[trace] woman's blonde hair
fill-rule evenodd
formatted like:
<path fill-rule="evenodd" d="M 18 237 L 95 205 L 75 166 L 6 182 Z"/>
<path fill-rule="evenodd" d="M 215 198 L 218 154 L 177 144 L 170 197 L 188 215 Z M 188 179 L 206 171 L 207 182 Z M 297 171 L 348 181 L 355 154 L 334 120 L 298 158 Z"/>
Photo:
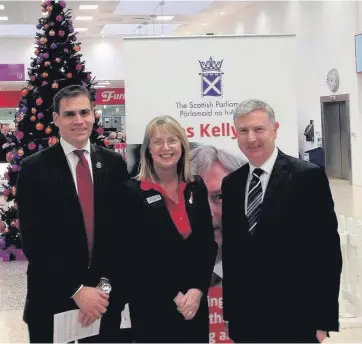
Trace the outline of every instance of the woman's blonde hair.
<path fill-rule="evenodd" d="M 153 182 L 157 182 L 158 178 L 153 165 L 153 161 L 149 149 L 150 141 L 158 129 L 159 130 L 177 136 L 181 143 L 182 153 L 177 166 L 177 170 L 179 179 L 186 182 L 193 181 L 193 177 L 191 172 L 190 159 L 190 152 L 189 143 L 185 131 L 181 126 L 177 120 L 170 116 L 159 116 L 149 122 L 146 128 L 144 137 L 140 152 L 140 157 L 139 172 L 135 179 L 140 180 L 149 180 Z"/>

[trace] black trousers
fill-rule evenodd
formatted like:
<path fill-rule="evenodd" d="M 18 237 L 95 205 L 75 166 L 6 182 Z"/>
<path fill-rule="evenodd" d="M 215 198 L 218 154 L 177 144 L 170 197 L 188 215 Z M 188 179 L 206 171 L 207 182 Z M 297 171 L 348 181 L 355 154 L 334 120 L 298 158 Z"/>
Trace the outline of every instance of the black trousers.
<path fill-rule="evenodd" d="M 269 330 L 264 330 L 262 325 L 253 331 L 249 329 L 238 329 L 234 330 L 229 328 L 229 335 L 232 340 L 236 343 L 319 343 L 319 342 L 316 336 L 316 330 L 304 330 L 292 331 L 287 329 Z"/>

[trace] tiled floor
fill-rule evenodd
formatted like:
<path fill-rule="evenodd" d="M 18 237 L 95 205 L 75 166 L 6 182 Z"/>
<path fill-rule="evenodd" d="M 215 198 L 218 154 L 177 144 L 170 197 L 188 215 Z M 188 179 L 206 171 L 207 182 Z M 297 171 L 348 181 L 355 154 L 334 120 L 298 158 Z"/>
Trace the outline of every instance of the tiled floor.
<path fill-rule="evenodd" d="M 0 262 L 0 343 L 23 343 L 28 342 L 28 337 L 26 327 L 22 320 L 22 311 L 24 302 L 26 283 L 26 263 L 20 262 L 4 263 Z M 331 184 L 332 192 L 335 202 L 336 213 L 357 219 L 362 219 L 362 188 L 351 186 L 346 182 L 338 180 L 331 180 Z M 326 340 L 326 343 L 362 343 L 362 327 L 360 328 L 342 328 L 339 333 L 332 333 L 331 338 Z"/>

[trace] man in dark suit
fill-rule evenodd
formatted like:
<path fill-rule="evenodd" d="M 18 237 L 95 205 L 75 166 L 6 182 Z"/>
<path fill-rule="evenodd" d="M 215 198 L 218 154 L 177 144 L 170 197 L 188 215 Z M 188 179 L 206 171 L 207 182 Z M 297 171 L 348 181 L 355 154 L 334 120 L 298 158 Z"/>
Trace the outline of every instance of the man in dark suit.
<path fill-rule="evenodd" d="M 6 154 L 10 151 L 11 151 L 13 147 L 12 143 L 13 139 L 14 139 L 10 133 L 10 129 L 9 124 L 1 124 L 0 127 L 1 127 L 0 132 L 0 162 L 6 162 Z"/>
<path fill-rule="evenodd" d="M 24 318 L 28 325 L 30 342 L 53 342 L 53 314 L 73 309 L 80 308 L 80 320 L 85 327 L 102 316 L 100 335 L 86 340 L 88 341 L 106 342 L 118 341 L 117 332 L 120 328 L 121 312 L 126 302 L 126 296 L 117 280 L 111 279 L 124 268 L 113 266 L 110 246 L 116 230 L 119 238 L 121 212 L 120 195 L 122 182 L 128 179 L 126 165 L 121 156 L 116 153 L 91 144 L 89 140 L 95 118 L 88 89 L 73 84 L 61 90 L 54 96 L 54 111 L 53 118 L 61 136 L 60 143 L 25 158 L 22 163 L 17 186 L 17 200 L 24 253 L 29 260 L 27 294 Z M 110 295 L 96 287 L 102 277 L 108 278 L 112 288 Z M 127 240 L 118 243 L 119 254 L 123 253 L 122 248 L 127 245 Z M 114 199 L 109 195 L 115 195 Z"/>
<path fill-rule="evenodd" d="M 276 121 L 273 109 L 267 104 L 259 100 L 248 100 L 239 104 L 235 110 L 234 121 L 239 146 L 250 162 L 226 177 L 222 184 L 223 206 L 222 212 L 223 240 L 222 258 L 223 262 L 223 296 L 224 316 L 228 324 L 230 337 L 236 342 L 287 342 L 291 343 L 322 342 L 330 331 L 339 331 L 339 319 L 338 300 L 342 262 L 336 215 L 327 177 L 320 167 L 284 154 L 274 145 L 279 125 Z"/>

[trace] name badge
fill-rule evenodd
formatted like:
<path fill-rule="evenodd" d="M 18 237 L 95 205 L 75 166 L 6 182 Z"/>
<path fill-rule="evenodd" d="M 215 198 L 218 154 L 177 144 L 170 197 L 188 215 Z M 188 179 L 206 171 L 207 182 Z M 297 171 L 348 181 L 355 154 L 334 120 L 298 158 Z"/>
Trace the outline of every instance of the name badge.
<path fill-rule="evenodd" d="M 146 198 L 146 199 L 148 203 L 148 204 L 152 204 L 153 203 L 161 200 L 162 199 L 160 195 L 154 195 L 154 196 Z"/>

